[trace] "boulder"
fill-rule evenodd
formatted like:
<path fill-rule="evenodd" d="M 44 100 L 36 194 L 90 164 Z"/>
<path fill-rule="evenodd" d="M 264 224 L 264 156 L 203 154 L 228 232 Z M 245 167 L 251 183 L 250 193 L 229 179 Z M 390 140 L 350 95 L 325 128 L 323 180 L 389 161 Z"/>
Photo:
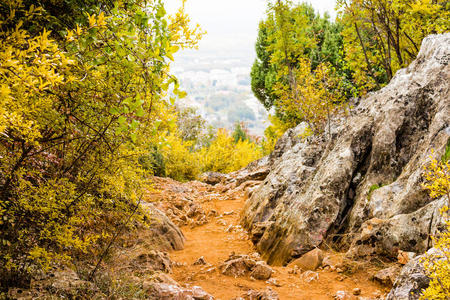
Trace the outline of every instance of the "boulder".
<path fill-rule="evenodd" d="M 144 267 L 148 270 L 157 271 L 161 271 L 167 273 L 171 273 L 173 264 L 169 257 L 168 253 L 155 250 L 151 250 L 151 251 L 147 253 L 143 253 L 136 257 L 131 263 L 138 266 L 142 269 Z"/>
<path fill-rule="evenodd" d="M 422 290 L 427 288 L 430 281 L 429 277 L 425 275 L 425 270 L 421 261 L 424 255 L 420 255 L 412 259 L 405 265 L 403 267 L 386 299 L 387 300 L 418 300 L 420 296 Z M 432 248 L 426 252 L 431 255 L 437 252 L 436 248 Z"/>
<path fill-rule="evenodd" d="M 352 291 L 353 295 L 357 296 L 360 295 L 361 295 L 361 289 L 359 288 L 354 288 Z"/>
<path fill-rule="evenodd" d="M 215 185 L 225 181 L 228 177 L 228 175 L 226 174 L 221 173 L 217 172 L 206 172 L 200 175 L 200 180 L 205 183 L 212 185 Z"/>
<path fill-rule="evenodd" d="M 346 291 L 337 291 L 334 296 L 334 299 L 337 300 L 356 300 L 357 298 L 350 293 Z"/>
<path fill-rule="evenodd" d="M 256 261 L 247 255 L 239 255 L 231 254 L 230 256 L 219 268 L 224 275 L 236 277 L 246 276 L 249 275 L 258 280 L 266 280 L 270 278 L 273 272 L 273 270 L 263 261 Z"/>
<path fill-rule="evenodd" d="M 383 269 L 374 274 L 373 279 L 378 282 L 384 285 L 391 287 L 394 283 L 401 269 L 399 265 L 393 265 L 393 266 Z"/>
<path fill-rule="evenodd" d="M 281 287 L 283 285 L 279 283 L 277 279 L 273 278 L 271 278 L 267 280 L 266 283 L 277 287 Z"/>
<path fill-rule="evenodd" d="M 339 247 L 350 247 L 349 256 L 384 255 L 396 260 L 399 249 L 408 252 L 423 253 L 431 244 L 430 237 L 442 224 L 438 210 L 443 204 L 442 199 L 431 199 L 421 185 L 423 181 L 423 167 L 428 164 L 431 148 L 435 150 L 433 155 L 438 159 L 443 152 L 450 137 L 450 98 L 448 79 L 450 65 L 445 63 L 450 51 L 450 33 L 438 35 L 432 35 L 424 39 L 417 59 L 406 68 L 399 70 L 387 86 L 361 100 L 348 117 L 334 117 L 331 121 L 331 131 L 322 135 L 302 139 L 298 134 L 304 127 L 304 123 L 286 132 L 277 143 L 274 151 L 267 159 L 270 171 L 262 183 L 253 190 L 245 205 L 242 215 L 242 225 L 250 234 L 251 239 L 262 256 L 269 264 L 283 265 L 317 247 L 324 241 Z"/>
<path fill-rule="evenodd" d="M 320 267 L 322 265 L 323 257 L 323 251 L 317 248 L 308 252 L 297 259 L 296 259 L 287 265 L 292 268 L 295 266 L 303 270 L 313 270 L 313 271 Z"/>
<path fill-rule="evenodd" d="M 258 280 L 266 280 L 270 278 L 273 272 L 273 270 L 263 261 L 258 261 L 252 269 L 250 276 Z"/>
<path fill-rule="evenodd" d="M 224 275 L 236 277 L 245 276 L 249 274 L 255 266 L 257 262 L 246 255 L 231 255 L 229 259 L 222 264 L 219 268 Z"/>
<path fill-rule="evenodd" d="M 318 272 L 310 271 L 310 270 L 301 274 L 300 277 L 305 283 L 309 283 L 313 281 L 319 280 L 319 274 Z"/>
<path fill-rule="evenodd" d="M 327 266 L 334 271 L 338 266 L 342 266 L 342 260 L 340 257 L 334 256 L 325 256 L 322 261 L 322 265 L 323 267 L 327 267 Z"/>
<path fill-rule="evenodd" d="M 207 263 L 204 257 L 202 256 L 198 258 L 193 264 L 194 265 L 206 265 Z"/>

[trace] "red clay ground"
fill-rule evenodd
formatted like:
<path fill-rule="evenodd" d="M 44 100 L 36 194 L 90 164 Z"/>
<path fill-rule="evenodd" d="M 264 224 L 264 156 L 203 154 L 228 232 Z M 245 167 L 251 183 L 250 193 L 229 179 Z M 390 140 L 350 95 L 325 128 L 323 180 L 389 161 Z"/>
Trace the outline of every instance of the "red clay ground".
<path fill-rule="evenodd" d="M 370 280 L 370 274 L 375 270 L 371 268 L 360 269 L 351 274 L 341 274 L 328 270 L 318 270 L 319 279 L 308 283 L 301 279 L 301 274 L 290 274 L 291 268 L 285 267 L 272 267 L 276 271 L 272 276 L 280 286 L 253 279 L 249 277 L 240 277 L 236 278 L 224 275 L 218 270 L 218 266 L 225 261 L 232 252 L 236 254 L 251 254 L 256 252 L 245 231 L 239 228 L 227 231 L 231 225 L 239 225 L 239 216 L 245 201 L 243 194 L 230 194 L 218 193 L 216 189 L 199 183 L 190 183 L 178 184 L 172 180 L 160 179 L 156 184 L 156 188 L 160 190 L 159 200 L 168 197 L 173 199 L 181 195 L 180 192 L 195 195 L 194 200 L 206 214 L 212 210 L 217 211 L 219 216 L 208 216 L 208 223 L 198 226 L 182 226 L 182 230 L 186 238 L 185 250 L 170 252 L 172 260 L 182 264 L 174 268 L 172 277 L 182 285 L 198 285 L 218 299 L 232 299 L 240 296 L 250 289 L 263 290 L 270 287 L 278 293 L 281 299 L 333 299 L 337 291 L 345 291 L 351 296 L 354 288 L 361 289 L 361 296 L 373 299 L 387 292 L 387 289 Z M 202 255 L 210 266 L 196 266 L 192 264 Z M 339 253 L 326 253 L 335 257 L 343 257 Z"/>

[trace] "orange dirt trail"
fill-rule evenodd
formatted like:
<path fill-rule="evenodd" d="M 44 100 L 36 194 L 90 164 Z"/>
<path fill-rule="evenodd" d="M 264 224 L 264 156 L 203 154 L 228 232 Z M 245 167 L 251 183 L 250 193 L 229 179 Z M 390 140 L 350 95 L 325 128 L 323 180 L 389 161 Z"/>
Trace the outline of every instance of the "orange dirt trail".
<path fill-rule="evenodd" d="M 239 216 L 245 200 L 242 196 L 232 199 L 220 197 L 210 197 L 208 201 L 203 199 L 202 208 L 206 211 L 213 209 L 220 215 L 226 212 L 233 212 L 232 214 L 211 218 L 209 223 L 192 228 L 188 226 L 181 227 L 186 239 L 185 250 L 170 252 L 172 260 L 182 264 L 174 268 L 172 277 L 182 285 L 199 286 L 216 298 L 226 300 L 241 296 L 250 289 L 263 290 L 270 287 L 278 293 L 281 300 L 288 299 L 333 299 L 336 291 L 346 291 L 351 296 L 353 288 L 361 288 L 361 296 L 375 298 L 386 291 L 379 285 L 370 280 L 368 272 L 363 269 L 350 275 L 343 275 L 327 270 L 318 270 L 319 279 L 310 283 L 303 282 L 299 274 L 289 274 L 290 267 L 273 267 L 275 273 L 271 276 L 282 286 L 277 287 L 272 284 L 246 277 L 235 278 L 221 274 L 218 269 L 219 265 L 225 261 L 232 252 L 239 254 L 250 254 L 256 251 L 244 230 L 227 230 L 230 225 L 239 225 Z M 197 266 L 192 264 L 202 255 L 211 266 Z M 227 224 L 219 224 L 218 220 L 224 220 Z M 354 296 L 345 299 L 358 299 Z"/>

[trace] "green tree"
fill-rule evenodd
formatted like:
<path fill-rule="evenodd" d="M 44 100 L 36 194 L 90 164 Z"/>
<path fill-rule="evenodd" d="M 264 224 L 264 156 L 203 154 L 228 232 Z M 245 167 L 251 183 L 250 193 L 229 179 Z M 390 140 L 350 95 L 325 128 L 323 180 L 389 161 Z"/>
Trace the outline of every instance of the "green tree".
<path fill-rule="evenodd" d="M 268 34 L 269 29 L 267 26 L 266 22 L 262 21 L 259 25 L 258 35 L 255 47 L 256 49 L 256 58 L 251 70 L 251 87 L 255 96 L 264 106 L 268 110 L 272 107 L 276 98 L 273 90 L 273 86 L 276 80 L 276 69 L 270 62 L 271 54 L 268 49 Z"/>
<path fill-rule="evenodd" d="M 234 128 L 233 134 L 232 135 L 234 139 L 235 144 L 236 143 L 240 141 L 244 141 L 249 140 L 249 139 L 248 135 L 244 129 L 245 129 L 244 124 L 240 122 L 236 122 Z"/>
<path fill-rule="evenodd" d="M 187 107 L 185 108 L 177 107 L 178 116 L 177 121 L 177 126 L 180 131 L 181 137 L 184 141 L 192 141 L 196 142 L 202 135 L 205 128 L 206 121 L 198 114 L 195 108 Z"/>
<path fill-rule="evenodd" d="M 253 92 L 258 99 L 268 108 L 275 106 L 276 115 L 277 119 L 294 126 L 303 120 L 309 122 L 312 130 L 319 131 L 322 126 L 323 116 L 328 116 L 334 109 L 335 104 L 339 103 L 345 98 L 351 97 L 355 92 L 350 79 L 351 75 L 343 58 L 343 41 L 341 35 L 342 26 L 330 21 L 328 15 L 321 16 L 315 13 L 311 5 L 303 3 L 296 6 L 289 1 L 279 1 L 269 4 L 267 19 L 260 23 L 258 39 L 256 44 L 257 58 L 253 66 L 251 75 Z M 333 90 L 325 95 L 321 90 L 325 88 Z M 323 111 L 322 107 L 328 108 Z"/>

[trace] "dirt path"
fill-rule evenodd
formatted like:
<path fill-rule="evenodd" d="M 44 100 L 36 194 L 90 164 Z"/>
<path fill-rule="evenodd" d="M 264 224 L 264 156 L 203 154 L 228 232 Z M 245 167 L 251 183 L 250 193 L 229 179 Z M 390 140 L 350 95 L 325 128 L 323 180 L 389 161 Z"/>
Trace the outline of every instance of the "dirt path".
<path fill-rule="evenodd" d="M 200 286 L 216 298 L 226 300 L 241 296 L 250 289 L 257 290 L 264 290 L 269 287 L 276 291 L 281 299 L 333 299 L 337 291 L 345 291 L 351 296 L 354 288 L 361 288 L 361 296 L 368 297 L 359 299 L 374 299 L 387 290 L 370 280 L 367 270 L 359 270 L 352 274 L 345 275 L 327 270 L 317 270 L 320 279 L 307 283 L 301 278 L 301 274 L 290 274 L 291 268 L 283 267 L 274 267 L 274 272 L 272 276 L 280 286 L 246 277 L 235 278 L 221 274 L 218 269 L 219 265 L 227 259 L 231 253 L 240 254 L 253 254 L 255 250 L 245 231 L 239 227 L 239 215 L 244 204 L 245 198 L 239 195 L 236 199 L 212 194 L 214 197 L 208 196 L 200 199 L 202 209 L 206 212 L 213 210 L 217 212 L 219 216 L 210 217 L 208 223 L 197 227 L 183 226 L 182 230 L 186 238 L 185 249 L 170 253 L 172 260 L 182 264 L 174 268 L 172 277 L 182 285 L 191 286 Z M 203 256 L 208 265 L 192 265 L 196 260 Z M 352 296 L 344 299 L 358 299 L 357 297 Z"/>

